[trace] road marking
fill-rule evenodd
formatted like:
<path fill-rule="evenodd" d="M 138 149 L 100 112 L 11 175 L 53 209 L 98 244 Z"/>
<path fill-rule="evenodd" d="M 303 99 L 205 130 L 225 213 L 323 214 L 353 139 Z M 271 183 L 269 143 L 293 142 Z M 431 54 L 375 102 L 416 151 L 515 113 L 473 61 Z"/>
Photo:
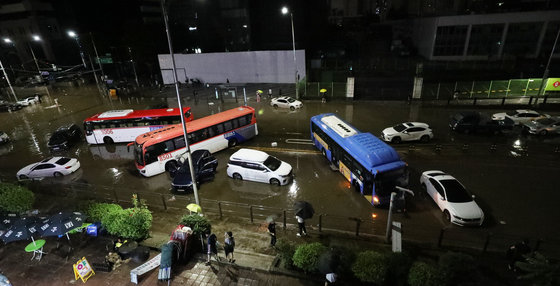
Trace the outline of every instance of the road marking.
<path fill-rule="evenodd" d="M 317 150 L 305 150 L 301 149 L 281 148 L 265 147 L 257 146 L 252 146 L 249 148 L 267 152 L 276 152 L 293 153 L 312 154 L 316 155 L 321 153 Z"/>
<path fill-rule="evenodd" d="M 289 144 L 300 144 L 313 145 L 313 142 L 309 139 L 299 139 L 295 138 L 297 139 L 286 139 L 285 142 Z"/>

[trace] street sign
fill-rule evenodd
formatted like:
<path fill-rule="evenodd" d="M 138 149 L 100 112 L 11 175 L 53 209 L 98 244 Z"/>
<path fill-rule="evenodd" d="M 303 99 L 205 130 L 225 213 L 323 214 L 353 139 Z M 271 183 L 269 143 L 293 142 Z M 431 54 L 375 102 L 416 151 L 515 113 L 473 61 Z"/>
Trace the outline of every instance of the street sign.
<path fill-rule="evenodd" d="M 402 252 L 402 231 L 401 224 L 402 223 L 393 221 L 392 232 L 392 251 L 395 252 Z"/>
<path fill-rule="evenodd" d="M 97 61 L 98 65 L 99 63 L 104 64 L 112 64 L 113 62 L 112 58 L 110 56 L 108 57 L 99 57 Z"/>

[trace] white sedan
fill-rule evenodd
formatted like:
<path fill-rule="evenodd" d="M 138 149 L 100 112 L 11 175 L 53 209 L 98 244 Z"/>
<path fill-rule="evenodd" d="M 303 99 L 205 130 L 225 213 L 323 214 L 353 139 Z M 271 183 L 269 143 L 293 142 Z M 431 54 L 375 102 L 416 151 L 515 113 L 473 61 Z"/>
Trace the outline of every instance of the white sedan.
<path fill-rule="evenodd" d="M 8 135 L 2 131 L 0 131 L 0 143 L 5 143 L 10 141 L 10 139 Z"/>
<path fill-rule="evenodd" d="M 70 174 L 76 171 L 80 168 L 80 163 L 77 159 L 73 158 L 61 157 L 51 157 L 39 162 L 28 165 L 17 172 L 17 179 L 22 180 L 32 178 L 53 177 L 57 177 Z"/>
<path fill-rule="evenodd" d="M 405 141 L 410 141 L 419 140 L 423 142 L 427 142 L 433 138 L 433 133 L 428 124 L 424 123 L 416 122 L 406 122 L 395 126 L 384 129 L 381 134 L 381 139 L 387 142 L 398 143 Z"/>
<path fill-rule="evenodd" d="M 532 110 L 526 110 L 521 109 L 517 110 L 505 112 L 493 114 L 492 119 L 495 120 L 502 120 L 507 117 L 514 121 L 514 124 L 517 125 L 527 123 L 531 121 L 539 119 L 548 117 L 548 115 L 544 115 L 540 114 L 536 111 Z"/>
<path fill-rule="evenodd" d="M 294 110 L 302 107 L 303 106 L 302 102 L 293 98 L 285 96 L 281 97 L 279 97 L 271 99 L 270 105 L 275 108 L 275 109 L 279 107 L 282 108 L 288 108 L 293 111 Z"/>
<path fill-rule="evenodd" d="M 484 220 L 484 213 L 474 200 L 474 196 L 470 195 L 462 184 L 452 176 L 441 171 L 435 170 L 423 172 L 420 178 L 421 185 L 426 191 L 428 195 L 432 198 L 442 211 L 446 220 L 458 225 L 462 225 L 481 226 Z"/>
<path fill-rule="evenodd" d="M 23 105 L 23 106 L 27 106 L 31 104 L 34 104 L 39 102 L 39 98 L 38 96 L 34 96 L 32 97 L 28 97 L 21 100 L 17 101 L 17 103 Z"/>

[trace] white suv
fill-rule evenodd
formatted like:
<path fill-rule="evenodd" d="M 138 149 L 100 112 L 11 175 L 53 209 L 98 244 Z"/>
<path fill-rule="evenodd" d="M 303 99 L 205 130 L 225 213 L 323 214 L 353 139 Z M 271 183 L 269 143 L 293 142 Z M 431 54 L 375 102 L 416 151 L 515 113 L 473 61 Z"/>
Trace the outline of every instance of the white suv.
<path fill-rule="evenodd" d="M 292 169 L 291 165 L 261 151 L 249 149 L 240 149 L 231 156 L 227 166 L 227 174 L 228 176 L 238 180 L 248 180 L 273 184 L 274 185 L 286 185 L 292 180 Z"/>

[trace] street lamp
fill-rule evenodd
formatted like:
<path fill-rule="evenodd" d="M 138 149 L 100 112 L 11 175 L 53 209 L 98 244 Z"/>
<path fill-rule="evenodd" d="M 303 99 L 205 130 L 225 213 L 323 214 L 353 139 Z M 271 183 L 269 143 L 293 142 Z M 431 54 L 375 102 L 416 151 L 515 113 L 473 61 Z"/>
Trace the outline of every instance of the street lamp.
<path fill-rule="evenodd" d="M 41 73 L 40 68 L 38 64 L 38 62 L 31 44 L 32 43 L 28 42 L 29 47 L 33 58 L 36 65 L 39 76 L 41 76 Z M 37 42 L 41 41 L 41 38 L 37 35 L 32 35 L 32 39 Z"/>
<path fill-rule="evenodd" d="M 70 37 L 75 39 L 78 46 L 81 58 L 84 68 L 87 68 L 85 60 L 84 55 L 81 44 L 79 40 L 79 37 L 74 31 L 70 30 L 67 33 Z"/>
<path fill-rule="evenodd" d="M 293 13 L 289 12 L 289 10 L 285 5 L 281 10 L 282 14 L 286 14 L 290 13 L 291 25 L 292 38 L 293 46 L 294 69 L 295 78 L 295 87 L 296 99 L 299 99 L 299 94 L 297 84 L 298 83 L 297 68 L 296 54 L 295 45 L 295 37 L 294 28 L 293 17 Z"/>
<path fill-rule="evenodd" d="M 4 67 L 0 59 L 0 67 L 2 70 L 5 78 L 7 82 L 13 96 L 16 102 L 18 99 L 12 86 L 8 76 Z M 12 43 L 12 42 L 9 38 L 5 38 L 2 40 L 6 43 Z"/>

